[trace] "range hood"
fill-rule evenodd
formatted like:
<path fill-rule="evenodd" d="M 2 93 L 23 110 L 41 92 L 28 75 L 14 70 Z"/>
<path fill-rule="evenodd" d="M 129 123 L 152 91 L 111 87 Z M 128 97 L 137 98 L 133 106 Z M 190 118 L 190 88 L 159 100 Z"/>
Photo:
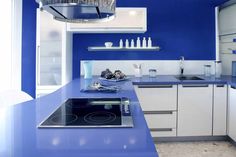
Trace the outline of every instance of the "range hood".
<path fill-rule="evenodd" d="M 50 13 L 54 16 L 54 19 L 65 22 L 100 22 L 112 20 L 115 16 L 116 0 L 36 0 L 36 2 L 40 4 L 39 5 L 40 9 L 45 10 Z"/>

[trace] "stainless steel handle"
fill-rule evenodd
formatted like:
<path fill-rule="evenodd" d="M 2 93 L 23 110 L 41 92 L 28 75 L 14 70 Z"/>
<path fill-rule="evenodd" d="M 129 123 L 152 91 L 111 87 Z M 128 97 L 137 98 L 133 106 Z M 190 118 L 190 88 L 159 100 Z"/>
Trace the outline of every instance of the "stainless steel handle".
<path fill-rule="evenodd" d="M 236 89 L 236 87 L 235 86 L 231 86 L 232 89 Z"/>
<path fill-rule="evenodd" d="M 173 111 L 144 111 L 144 114 L 173 114 Z"/>
<path fill-rule="evenodd" d="M 217 85 L 216 86 L 216 87 L 220 87 L 221 88 L 226 86 L 223 84 L 219 84 Z"/>
<path fill-rule="evenodd" d="M 160 132 L 173 131 L 173 129 L 171 128 L 151 128 L 150 131 L 156 132 Z"/>
<path fill-rule="evenodd" d="M 37 50 L 36 54 L 37 52 L 37 85 L 40 85 L 40 47 L 38 44 L 36 52 Z"/>
<path fill-rule="evenodd" d="M 207 84 L 185 84 L 187 85 L 183 85 L 181 86 L 185 88 L 198 87 L 209 87 L 209 85 Z"/>
<path fill-rule="evenodd" d="M 138 88 L 173 88 L 173 85 L 138 85 Z"/>

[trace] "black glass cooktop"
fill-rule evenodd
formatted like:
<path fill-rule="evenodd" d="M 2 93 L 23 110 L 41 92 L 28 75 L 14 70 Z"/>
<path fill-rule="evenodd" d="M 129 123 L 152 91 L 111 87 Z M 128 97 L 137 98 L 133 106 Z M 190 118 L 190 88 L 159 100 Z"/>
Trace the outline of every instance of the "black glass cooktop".
<path fill-rule="evenodd" d="M 69 99 L 58 108 L 44 121 L 38 126 L 39 128 L 56 127 L 132 127 L 133 125 L 132 117 L 130 111 L 129 100 L 126 98 L 73 98 Z"/>

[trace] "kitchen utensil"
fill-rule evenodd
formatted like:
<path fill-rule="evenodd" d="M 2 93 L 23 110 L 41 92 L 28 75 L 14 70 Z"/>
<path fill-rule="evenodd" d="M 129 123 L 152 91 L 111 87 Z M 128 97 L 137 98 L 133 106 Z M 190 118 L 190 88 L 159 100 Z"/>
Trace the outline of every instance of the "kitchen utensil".
<path fill-rule="evenodd" d="M 142 65 L 140 64 L 133 64 L 134 69 L 134 73 L 135 77 L 142 77 Z"/>

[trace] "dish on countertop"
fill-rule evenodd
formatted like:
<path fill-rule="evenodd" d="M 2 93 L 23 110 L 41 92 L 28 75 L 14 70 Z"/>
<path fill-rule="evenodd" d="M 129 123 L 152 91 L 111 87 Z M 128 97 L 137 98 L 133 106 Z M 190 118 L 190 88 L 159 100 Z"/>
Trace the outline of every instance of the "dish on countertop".
<path fill-rule="evenodd" d="M 104 81 L 114 82 L 118 82 L 130 80 L 130 77 L 125 77 L 121 79 L 118 79 L 114 78 L 108 79 L 101 77 L 100 76 L 99 80 Z"/>

